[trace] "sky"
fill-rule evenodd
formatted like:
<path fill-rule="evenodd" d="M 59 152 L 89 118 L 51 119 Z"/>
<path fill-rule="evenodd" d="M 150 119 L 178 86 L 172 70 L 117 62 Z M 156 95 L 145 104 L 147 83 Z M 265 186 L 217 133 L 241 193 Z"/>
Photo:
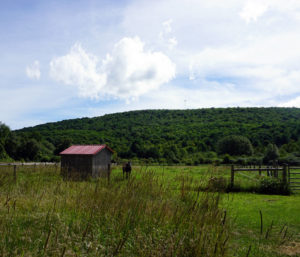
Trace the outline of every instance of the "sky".
<path fill-rule="evenodd" d="M 99 116 L 110 113 L 147 109 L 188 109 L 216 107 L 300 107 L 300 0 L 294 0 L 146 0 L 1 0 L 0 17 L 0 121 L 14 129 L 67 119 Z"/>

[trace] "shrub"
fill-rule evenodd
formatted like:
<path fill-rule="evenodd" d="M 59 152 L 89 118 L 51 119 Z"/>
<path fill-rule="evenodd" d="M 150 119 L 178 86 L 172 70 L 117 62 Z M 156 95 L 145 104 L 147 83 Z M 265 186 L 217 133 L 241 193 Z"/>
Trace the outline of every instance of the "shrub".
<path fill-rule="evenodd" d="M 51 158 L 51 162 L 58 162 L 56 163 L 60 162 L 61 159 L 60 156 L 54 156 Z"/>
<path fill-rule="evenodd" d="M 267 178 L 262 178 L 260 181 L 258 189 L 257 188 L 258 193 L 265 194 L 273 194 L 290 195 L 291 191 L 288 185 L 288 184 L 283 183 L 280 179 L 275 178 L 271 178 L 265 177 Z"/>
<path fill-rule="evenodd" d="M 207 187 L 208 191 L 218 192 L 222 192 L 226 191 L 227 187 L 227 182 L 225 178 L 223 177 L 211 177 L 208 181 Z"/>
<path fill-rule="evenodd" d="M 231 164 L 232 163 L 232 159 L 230 155 L 229 154 L 225 154 L 223 158 L 223 161 L 221 161 L 225 164 Z"/>
<path fill-rule="evenodd" d="M 205 152 L 205 157 L 211 159 L 218 157 L 217 156 L 216 152 L 210 151 L 209 152 Z"/>
<path fill-rule="evenodd" d="M 247 158 L 241 158 L 243 157 L 236 159 L 236 164 L 243 165 L 247 165 Z"/>
<path fill-rule="evenodd" d="M 213 165 L 218 166 L 222 163 L 222 159 L 217 159 L 217 158 L 213 160 Z"/>
<path fill-rule="evenodd" d="M 40 156 L 39 158 L 41 162 L 50 162 L 51 161 L 51 157 L 43 155 L 44 156 Z"/>
<path fill-rule="evenodd" d="M 294 165 L 296 166 L 300 165 L 300 158 L 295 156 L 296 155 L 290 154 L 284 157 L 279 159 L 279 164 L 283 164 L 285 163 L 290 165 Z"/>
<path fill-rule="evenodd" d="M 248 163 L 254 165 L 261 165 L 263 162 L 262 157 L 252 157 L 248 159 Z"/>
<path fill-rule="evenodd" d="M 192 166 L 194 163 L 192 159 L 190 157 L 189 159 L 185 159 L 185 161 L 184 159 L 185 165 L 190 166 Z"/>

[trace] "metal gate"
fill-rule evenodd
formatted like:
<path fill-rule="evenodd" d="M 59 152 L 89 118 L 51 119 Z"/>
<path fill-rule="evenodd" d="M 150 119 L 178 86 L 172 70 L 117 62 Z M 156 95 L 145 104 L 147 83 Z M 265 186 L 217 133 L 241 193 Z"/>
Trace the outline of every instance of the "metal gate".
<path fill-rule="evenodd" d="M 290 187 L 292 191 L 299 190 L 300 190 L 300 167 L 290 167 L 289 165 L 288 170 L 288 182 Z"/>

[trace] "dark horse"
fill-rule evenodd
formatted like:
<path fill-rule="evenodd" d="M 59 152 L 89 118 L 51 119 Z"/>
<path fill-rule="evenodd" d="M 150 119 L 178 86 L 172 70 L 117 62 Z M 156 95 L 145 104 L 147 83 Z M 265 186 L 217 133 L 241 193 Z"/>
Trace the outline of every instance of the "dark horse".
<path fill-rule="evenodd" d="M 123 179 L 124 177 L 125 172 L 126 174 L 126 178 L 127 180 L 129 176 L 130 177 L 131 172 L 132 168 L 131 167 L 131 163 L 129 162 L 125 164 L 124 163 L 122 168 L 123 170 Z"/>

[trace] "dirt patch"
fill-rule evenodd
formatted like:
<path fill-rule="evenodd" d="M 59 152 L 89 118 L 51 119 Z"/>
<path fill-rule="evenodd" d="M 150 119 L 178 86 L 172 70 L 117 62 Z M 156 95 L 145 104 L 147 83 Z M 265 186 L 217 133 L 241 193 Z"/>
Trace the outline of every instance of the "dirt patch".
<path fill-rule="evenodd" d="M 289 256 L 294 256 L 300 254 L 300 242 L 292 242 L 288 243 L 288 245 L 284 245 L 280 247 L 279 252 L 283 254 L 285 254 Z"/>

